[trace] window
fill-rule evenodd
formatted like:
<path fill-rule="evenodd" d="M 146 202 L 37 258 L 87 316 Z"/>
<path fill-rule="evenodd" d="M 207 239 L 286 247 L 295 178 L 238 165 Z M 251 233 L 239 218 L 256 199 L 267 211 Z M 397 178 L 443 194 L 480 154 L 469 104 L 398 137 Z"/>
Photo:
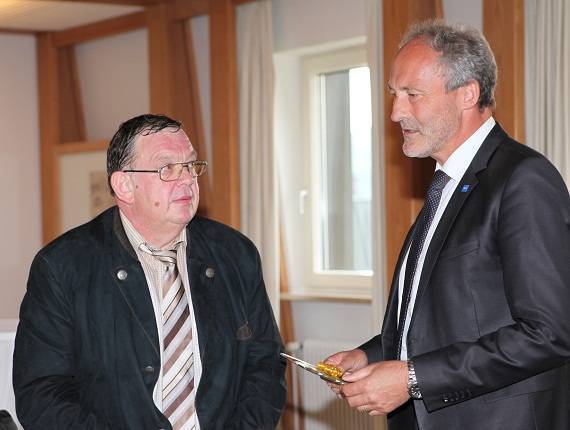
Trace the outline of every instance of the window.
<path fill-rule="evenodd" d="M 306 199 L 304 212 L 307 244 L 307 248 L 311 250 L 312 264 L 307 264 L 307 282 L 311 291 L 323 293 L 352 294 L 363 293 L 370 289 L 372 272 L 372 227 L 371 223 L 372 199 L 372 158 L 371 103 L 369 69 L 366 64 L 364 48 L 351 48 L 329 53 L 304 57 L 302 64 L 302 72 L 305 88 L 303 100 L 309 108 L 308 114 L 304 115 L 306 143 L 309 173 L 306 177 L 306 187 L 301 196 Z"/>

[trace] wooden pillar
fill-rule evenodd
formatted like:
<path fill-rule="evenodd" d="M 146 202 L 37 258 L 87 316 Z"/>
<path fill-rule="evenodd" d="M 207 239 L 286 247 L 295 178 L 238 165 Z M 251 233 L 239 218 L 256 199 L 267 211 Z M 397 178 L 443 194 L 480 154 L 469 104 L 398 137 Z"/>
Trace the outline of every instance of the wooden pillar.
<path fill-rule="evenodd" d="M 427 186 L 433 173 L 434 163 L 432 159 L 414 159 L 406 157 L 402 151 L 403 136 L 399 125 L 390 120 L 392 105 L 391 97 L 385 91 L 384 100 L 385 117 L 384 121 L 385 163 L 386 237 L 386 261 L 387 273 L 390 280 L 400 250 L 406 234 L 422 206 Z M 399 42 L 411 23 L 437 17 L 441 12 L 441 5 L 439 0 L 427 0 L 423 1 L 409 0 L 383 0 L 384 68 L 384 79 L 386 83 L 389 78 L 392 61 L 397 51 Z"/>
<path fill-rule="evenodd" d="M 86 138 L 86 133 L 79 81 L 77 64 L 75 54 L 75 47 L 71 45 L 64 47 L 58 48 L 58 65 L 60 108 L 60 135 L 61 143 L 66 142 L 73 142 L 84 141 Z"/>
<path fill-rule="evenodd" d="M 53 34 L 47 33 L 37 35 L 38 81 L 39 106 L 40 144 L 41 185 L 42 203 L 42 235 L 43 243 L 47 243 L 56 237 L 60 232 L 61 217 L 59 203 L 59 170 L 57 166 L 58 161 L 54 149 L 59 142 L 61 134 L 60 129 L 60 111 L 58 77 L 58 52 L 53 42 Z"/>
<path fill-rule="evenodd" d="M 147 16 L 149 44 L 149 60 L 151 112 L 165 114 L 181 121 L 185 131 L 201 158 L 206 154 L 205 143 L 196 70 L 190 30 L 186 25 L 187 16 L 180 17 L 181 12 L 195 12 L 182 9 L 180 4 L 168 3 L 149 7 Z M 200 204 L 198 210 L 200 214 L 210 216 L 210 197 L 211 193 L 208 178 L 203 176 L 199 179 L 200 187 Z M 190 7 L 194 3 L 185 3 Z"/>
<path fill-rule="evenodd" d="M 521 142 L 525 140 L 524 101 L 525 96 L 524 87 L 524 0 L 483 0 L 483 31 L 494 53 L 498 65 L 499 77 L 496 95 L 497 106 L 494 116 L 501 125 L 512 137 Z"/>
<path fill-rule="evenodd" d="M 150 103 L 151 113 L 162 114 L 175 117 L 174 106 L 174 91 L 172 83 L 174 74 L 173 66 L 172 43 L 173 38 L 171 26 L 172 22 L 169 11 L 171 6 L 165 4 L 161 4 L 147 8 L 147 14 L 149 59 Z"/>
<path fill-rule="evenodd" d="M 240 223 L 240 198 L 239 163 L 237 97 L 237 55 L 235 13 L 234 6 L 231 0 L 216 0 L 210 2 L 210 46 L 212 113 L 213 183 L 210 215 L 216 219 L 239 229 Z"/>

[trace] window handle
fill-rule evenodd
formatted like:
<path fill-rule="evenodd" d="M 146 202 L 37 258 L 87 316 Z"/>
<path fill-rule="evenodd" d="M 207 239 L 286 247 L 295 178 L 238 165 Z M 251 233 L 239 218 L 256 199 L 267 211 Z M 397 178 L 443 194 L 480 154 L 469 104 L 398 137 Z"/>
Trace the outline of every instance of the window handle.
<path fill-rule="evenodd" d="M 304 189 L 300 191 L 299 192 L 299 212 L 300 216 L 305 214 L 305 210 L 306 202 L 308 198 L 308 191 Z"/>

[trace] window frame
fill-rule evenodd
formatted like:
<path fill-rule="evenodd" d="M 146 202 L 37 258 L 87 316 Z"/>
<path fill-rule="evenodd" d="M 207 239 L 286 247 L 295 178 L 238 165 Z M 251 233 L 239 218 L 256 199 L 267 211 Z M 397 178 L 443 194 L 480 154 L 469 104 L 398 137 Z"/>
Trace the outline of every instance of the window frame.
<path fill-rule="evenodd" d="M 368 65 L 365 43 L 305 56 L 301 60 L 301 75 L 302 89 L 301 93 L 302 111 L 302 125 L 303 155 L 306 161 L 304 168 L 305 172 L 302 189 L 299 198 L 304 221 L 304 242 L 309 254 L 304 273 L 306 293 L 317 295 L 340 296 L 363 298 L 370 298 L 372 293 L 373 270 L 323 270 L 318 267 L 322 260 L 321 249 L 320 208 L 319 204 L 322 186 L 321 181 L 321 152 L 322 136 L 321 132 L 320 81 L 319 75 Z"/>

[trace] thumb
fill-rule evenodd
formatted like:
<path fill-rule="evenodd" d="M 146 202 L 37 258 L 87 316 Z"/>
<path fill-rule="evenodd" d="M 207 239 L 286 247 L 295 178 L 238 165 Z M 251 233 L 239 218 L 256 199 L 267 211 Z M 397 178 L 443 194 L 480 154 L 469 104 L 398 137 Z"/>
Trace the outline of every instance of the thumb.
<path fill-rule="evenodd" d="M 355 371 L 347 371 L 344 375 L 343 373 L 342 379 L 347 382 L 355 382 L 359 380 L 363 379 L 367 377 L 371 374 L 371 366 L 367 366 Z"/>

